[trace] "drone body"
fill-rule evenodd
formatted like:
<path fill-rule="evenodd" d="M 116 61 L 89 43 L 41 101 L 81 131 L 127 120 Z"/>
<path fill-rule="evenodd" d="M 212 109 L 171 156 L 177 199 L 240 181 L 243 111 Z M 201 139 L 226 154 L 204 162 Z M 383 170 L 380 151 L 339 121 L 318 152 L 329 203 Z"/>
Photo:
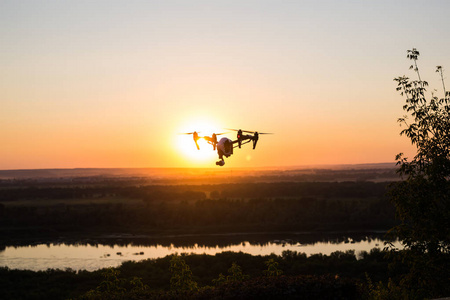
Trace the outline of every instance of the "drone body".
<path fill-rule="evenodd" d="M 248 143 L 253 142 L 253 148 L 254 150 L 259 139 L 259 134 L 272 134 L 270 133 L 259 133 L 255 131 L 238 130 L 234 129 L 227 129 L 230 130 L 237 131 L 237 139 L 234 141 L 228 138 L 224 137 L 217 141 L 217 136 L 225 134 L 225 133 L 212 134 L 211 138 L 208 136 L 200 137 L 197 132 L 184 133 L 187 134 L 192 134 L 193 138 L 198 150 L 200 150 L 198 143 L 198 140 L 201 138 L 205 139 L 208 143 L 212 145 L 214 151 L 217 149 L 219 160 L 215 164 L 219 166 L 224 166 L 225 162 L 223 157 L 229 157 L 233 154 L 233 150 L 236 146 L 240 148 L 244 145 Z M 244 135 L 243 132 L 251 134 Z"/>
<path fill-rule="evenodd" d="M 217 144 L 217 148 L 219 159 L 223 160 L 223 156 L 228 157 L 232 155 L 233 153 L 233 141 L 225 137 L 224 136 Z"/>

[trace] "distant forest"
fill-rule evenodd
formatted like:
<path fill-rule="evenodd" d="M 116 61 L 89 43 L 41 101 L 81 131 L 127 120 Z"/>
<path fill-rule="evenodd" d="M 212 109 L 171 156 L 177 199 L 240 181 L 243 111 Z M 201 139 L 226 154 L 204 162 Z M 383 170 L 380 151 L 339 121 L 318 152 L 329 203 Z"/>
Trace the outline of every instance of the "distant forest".
<path fill-rule="evenodd" d="M 73 234 L 92 235 L 110 233 L 148 234 L 254 232 L 305 231 L 363 231 L 386 230 L 395 225 L 395 211 L 386 194 L 389 183 L 368 181 L 312 182 L 280 181 L 208 184 L 191 184 L 163 185 L 145 184 L 142 179 L 102 180 L 64 181 L 3 180 L 0 184 L 0 232 L 3 240 L 36 237 L 48 237 Z"/>
<path fill-rule="evenodd" d="M 49 169 L 27 170 L 0 170 L 0 185 L 15 184 L 19 182 L 26 184 L 35 183 L 51 185 L 68 183 L 85 183 L 114 182 L 118 184 L 134 183 L 138 182 L 155 185 L 162 184 L 176 185 L 181 184 L 210 184 L 256 182 L 276 182 L 280 181 L 297 182 L 311 181 L 316 182 L 363 181 L 389 181 L 398 180 L 400 176 L 396 174 L 395 163 L 352 165 L 334 166 L 330 168 L 305 168 L 299 169 L 295 168 L 245 169 L 190 168 L 148 169 L 144 168 L 130 169 Z"/>

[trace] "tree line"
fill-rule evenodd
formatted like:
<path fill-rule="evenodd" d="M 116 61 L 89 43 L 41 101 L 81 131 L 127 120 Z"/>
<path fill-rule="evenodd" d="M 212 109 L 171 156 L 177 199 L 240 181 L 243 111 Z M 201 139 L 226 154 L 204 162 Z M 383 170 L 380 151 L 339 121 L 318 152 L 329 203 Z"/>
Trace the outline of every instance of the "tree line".
<path fill-rule="evenodd" d="M 73 184 L 68 184 L 64 186 L 49 186 L 36 183 L 32 185 L 21 185 L 5 188 L 0 188 L 0 202 L 18 201 L 22 200 L 61 199 L 73 199 L 98 198 L 112 196 L 117 196 L 141 199 L 145 201 L 159 201 L 164 200 L 171 201 L 207 199 L 208 194 L 213 198 L 241 198 L 294 197 L 316 196 L 321 197 L 356 197 L 363 198 L 384 196 L 389 183 L 361 182 L 350 181 L 346 182 L 276 182 L 223 184 L 207 185 L 126 185 L 113 183 L 95 186 L 88 186 Z"/>
<path fill-rule="evenodd" d="M 108 188 L 79 188 L 72 187 L 52 189 L 44 188 L 9 189 L 2 191 L 2 198 L 14 199 L 0 205 L 0 227 L 4 238 L 21 235 L 18 230 L 33 237 L 45 234 L 78 233 L 162 233 L 166 232 L 189 233 L 255 232 L 268 231 L 321 231 L 352 230 L 386 230 L 395 225 L 394 208 L 385 195 L 387 183 L 343 182 L 345 183 L 280 183 L 189 186 L 155 186 Z M 45 205 L 10 205 L 16 201 L 32 198 L 36 204 L 53 197 L 60 198 L 64 192 L 72 200 Z M 112 199 L 136 199 L 140 201 L 105 202 L 99 203 L 94 202 L 78 203 L 84 197 L 91 199 L 105 198 Z"/>

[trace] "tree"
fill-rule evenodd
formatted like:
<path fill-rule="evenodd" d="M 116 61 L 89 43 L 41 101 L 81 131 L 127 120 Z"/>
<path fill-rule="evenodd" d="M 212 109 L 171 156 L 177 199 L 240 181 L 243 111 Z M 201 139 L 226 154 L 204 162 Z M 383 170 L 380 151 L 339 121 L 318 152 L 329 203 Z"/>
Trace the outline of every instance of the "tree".
<path fill-rule="evenodd" d="M 111 268 L 107 268 L 102 274 L 105 280 L 101 282 L 95 290 L 91 290 L 86 293 L 79 298 L 82 299 L 106 299 L 104 298 L 113 299 L 119 299 L 123 297 L 127 290 L 124 288 L 125 280 L 123 279 L 119 279 L 118 277 L 120 273 L 117 269 Z"/>
<path fill-rule="evenodd" d="M 409 263 L 410 271 L 402 280 L 402 284 L 416 286 L 417 295 L 437 296 L 446 291 L 448 294 L 450 239 L 450 191 L 449 187 L 450 169 L 450 94 L 445 89 L 443 70 L 441 66 L 437 66 L 436 72 L 440 74 L 443 86 L 443 90 L 441 99 L 433 93 L 428 94 L 426 88 L 429 84 L 421 79 L 417 62 L 420 54 L 418 50 L 414 48 L 407 51 L 407 58 L 413 61 L 411 67 L 417 75 L 418 80 L 410 80 L 406 75 L 394 79 L 398 84 L 397 89 L 406 99 L 403 109 L 407 114 L 398 120 L 404 128 L 400 134 L 409 138 L 415 147 L 417 152 L 411 162 L 401 153 L 397 155 L 398 172 L 402 177 L 402 181 L 394 184 L 391 190 L 391 199 L 396 208 L 396 214 L 401 223 L 391 231 L 404 245 L 403 257 Z"/>
<path fill-rule="evenodd" d="M 233 262 L 231 267 L 228 269 L 228 273 L 231 274 L 227 276 L 227 282 L 240 282 L 249 279 L 249 276 L 243 274 L 242 269 L 237 263 Z"/>
<path fill-rule="evenodd" d="M 264 270 L 264 275 L 268 277 L 275 277 L 280 276 L 283 272 L 278 267 L 278 262 L 277 262 L 272 258 L 268 259 L 270 260 L 265 261 L 265 265 L 267 266 L 267 270 Z"/>
<path fill-rule="evenodd" d="M 197 283 L 193 280 L 192 275 L 190 268 L 183 259 L 178 254 L 174 254 L 170 262 L 170 272 L 173 274 L 170 280 L 171 288 L 176 291 L 184 292 L 197 291 L 198 287 Z"/>

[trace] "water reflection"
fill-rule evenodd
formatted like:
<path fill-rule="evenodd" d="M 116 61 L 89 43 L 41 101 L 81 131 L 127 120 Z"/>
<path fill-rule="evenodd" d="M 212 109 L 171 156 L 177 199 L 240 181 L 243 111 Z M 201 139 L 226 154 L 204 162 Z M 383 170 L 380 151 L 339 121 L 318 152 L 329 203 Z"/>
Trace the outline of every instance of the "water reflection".
<path fill-rule="evenodd" d="M 122 246 L 130 245 L 139 246 L 154 246 L 159 245 L 168 247 L 173 244 L 176 247 L 182 247 L 187 248 L 192 247 L 196 244 L 206 247 L 225 247 L 231 245 L 237 245 L 245 241 L 255 246 L 263 246 L 270 243 L 287 244 L 294 244 L 298 243 L 305 244 L 313 244 L 326 242 L 331 244 L 369 242 L 374 239 L 384 240 L 384 233 L 354 233 L 350 234 L 346 233 L 327 233 L 323 234 L 311 233 L 275 233 L 271 234 L 263 233 L 244 233 L 242 234 L 236 233 L 201 235 L 197 234 L 174 235 L 158 236 L 149 236 L 129 235 L 125 234 L 105 235 L 95 238 L 84 238 L 86 239 L 64 237 L 59 239 L 46 241 L 40 240 L 30 240 L 19 243 L 6 245 L 11 246 L 39 245 L 44 244 L 48 246 L 57 244 L 93 246 L 97 245 Z M 2 247 L 6 246 L 0 244 L 0 252 Z"/>
<path fill-rule="evenodd" d="M 96 239 L 70 240 L 48 242 L 44 244 L 36 242 L 32 244 L 3 246 L 0 255 L 0 266 L 6 266 L 13 269 L 45 270 L 49 268 L 58 269 L 70 268 L 76 270 L 86 269 L 90 271 L 112 266 L 119 266 L 122 262 L 131 260 L 135 261 L 158 258 L 175 253 L 190 253 L 214 255 L 225 251 L 242 252 L 254 255 L 268 255 L 272 253 L 279 255 L 286 250 L 302 252 L 308 255 L 319 253 L 328 255 L 336 251 L 354 250 L 357 254 L 362 251 L 369 251 L 374 248 L 384 248 L 384 242 L 381 235 L 344 235 L 340 234 L 323 236 L 303 234 L 293 234 L 277 235 L 273 234 L 233 235 L 212 235 L 194 236 L 190 235 L 161 237 L 157 238 L 132 236 L 105 236 Z"/>

